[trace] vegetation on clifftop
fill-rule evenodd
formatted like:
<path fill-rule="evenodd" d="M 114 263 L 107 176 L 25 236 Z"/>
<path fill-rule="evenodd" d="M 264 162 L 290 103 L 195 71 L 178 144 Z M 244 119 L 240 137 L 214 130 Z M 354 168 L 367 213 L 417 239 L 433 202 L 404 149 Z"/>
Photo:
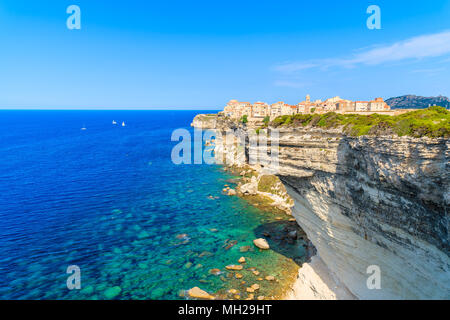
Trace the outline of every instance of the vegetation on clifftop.
<path fill-rule="evenodd" d="M 299 114 L 279 117 L 270 122 L 273 127 L 287 126 L 288 127 L 297 127 L 301 126 L 320 127 L 325 129 L 343 127 L 343 132 L 352 136 L 371 135 L 391 135 L 421 137 L 441 137 L 450 138 L 450 111 L 442 107 L 434 106 L 426 109 L 411 112 L 395 116 L 384 115 L 380 114 L 365 115 L 351 114 L 339 114 L 332 112 L 324 114 Z"/>

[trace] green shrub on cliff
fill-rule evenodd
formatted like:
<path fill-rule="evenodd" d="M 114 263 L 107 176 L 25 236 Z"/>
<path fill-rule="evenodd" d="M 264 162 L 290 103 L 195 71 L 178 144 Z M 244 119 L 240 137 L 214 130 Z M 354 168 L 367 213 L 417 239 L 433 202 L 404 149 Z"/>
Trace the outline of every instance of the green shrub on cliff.
<path fill-rule="evenodd" d="M 275 193 L 273 189 L 278 185 L 279 181 L 280 181 L 278 177 L 273 175 L 262 175 L 258 184 L 258 191 L 271 193 Z"/>
<path fill-rule="evenodd" d="M 264 192 L 276 195 L 280 197 L 285 199 L 286 203 L 291 204 L 293 204 L 293 200 L 288 195 L 285 187 L 278 177 L 274 175 L 262 175 L 259 180 L 257 190 L 260 192 Z"/>
<path fill-rule="evenodd" d="M 440 107 L 434 106 L 429 108 L 415 111 L 395 116 L 384 115 L 380 114 L 363 115 L 353 114 L 339 114 L 332 112 L 320 115 L 318 114 L 300 114 L 289 116 L 282 116 L 277 118 L 270 124 L 275 127 L 284 126 L 291 126 L 295 127 L 302 126 L 320 127 L 325 129 L 342 127 L 344 132 L 352 136 L 371 135 L 391 135 L 421 137 L 450 137 L 450 113 L 447 109 Z"/>

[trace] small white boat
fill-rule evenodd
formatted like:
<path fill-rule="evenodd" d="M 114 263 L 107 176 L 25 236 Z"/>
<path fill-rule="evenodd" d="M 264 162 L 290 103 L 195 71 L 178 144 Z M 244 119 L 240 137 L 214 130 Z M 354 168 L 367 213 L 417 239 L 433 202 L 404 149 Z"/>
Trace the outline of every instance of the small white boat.
<path fill-rule="evenodd" d="M 126 126 L 125 123 L 126 122 L 122 122 L 122 127 L 125 127 Z"/>
<path fill-rule="evenodd" d="M 112 122 L 113 125 L 116 125 L 117 123 L 114 119 Z"/>
<path fill-rule="evenodd" d="M 81 130 L 84 130 L 82 131 L 86 130 L 86 127 L 82 127 Z"/>

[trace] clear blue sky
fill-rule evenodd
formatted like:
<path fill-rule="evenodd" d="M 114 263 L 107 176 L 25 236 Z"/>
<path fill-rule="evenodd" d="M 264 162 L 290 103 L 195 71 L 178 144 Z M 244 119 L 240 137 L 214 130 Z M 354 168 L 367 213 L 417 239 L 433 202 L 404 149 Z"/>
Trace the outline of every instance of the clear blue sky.
<path fill-rule="evenodd" d="M 281 100 L 291 104 L 298 103 L 308 93 L 315 99 L 339 95 L 344 98 L 358 100 L 380 96 L 386 98 L 405 94 L 432 95 L 450 95 L 450 1 L 441 0 L 423 1 L 362 1 L 233 1 L 174 1 L 26 0 L 0 0 L 0 108 L 83 108 L 112 109 L 171 108 L 218 109 L 231 99 L 254 102 L 260 100 L 271 103 Z M 81 30 L 68 30 L 66 26 L 66 8 L 73 3 L 81 8 Z M 381 9 L 382 30 L 370 30 L 366 27 L 367 7 L 376 3 Z"/>

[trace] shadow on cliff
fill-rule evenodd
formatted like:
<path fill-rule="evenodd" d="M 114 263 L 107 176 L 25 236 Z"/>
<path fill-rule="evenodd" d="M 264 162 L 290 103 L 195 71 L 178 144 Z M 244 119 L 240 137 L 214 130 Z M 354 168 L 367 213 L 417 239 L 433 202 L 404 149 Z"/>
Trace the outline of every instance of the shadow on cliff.
<path fill-rule="evenodd" d="M 254 229 L 254 232 L 257 238 L 262 238 L 266 239 L 270 246 L 270 249 L 281 254 L 282 255 L 293 260 L 296 264 L 300 266 L 310 258 L 310 250 L 307 237 L 305 233 L 298 225 L 295 221 L 290 221 L 285 220 L 281 221 L 276 221 L 263 224 Z"/>
<path fill-rule="evenodd" d="M 448 254 L 450 250 L 448 239 L 447 211 L 444 199 L 444 194 L 448 188 L 447 172 L 442 164 L 447 162 L 447 143 L 444 139 L 437 142 L 429 142 L 425 140 L 410 141 L 406 140 L 392 141 L 390 139 L 369 137 L 360 139 L 345 138 L 340 140 L 337 151 L 337 166 L 336 173 L 333 177 L 334 189 L 327 194 L 337 203 L 347 203 L 342 208 L 342 214 L 357 222 L 361 227 L 360 234 L 366 240 L 370 240 L 370 233 L 368 229 L 377 230 L 379 222 L 402 230 L 412 236 L 420 238 L 436 246 Z M 423 150 L 432 149 L 436 154 L 430 157 Z M 423 162 L 430 162 L 425 167 Z M 377 190 L 376 194 L 370 190 Z M 397 201 L 393 202 L 394 197 Z"/>

